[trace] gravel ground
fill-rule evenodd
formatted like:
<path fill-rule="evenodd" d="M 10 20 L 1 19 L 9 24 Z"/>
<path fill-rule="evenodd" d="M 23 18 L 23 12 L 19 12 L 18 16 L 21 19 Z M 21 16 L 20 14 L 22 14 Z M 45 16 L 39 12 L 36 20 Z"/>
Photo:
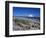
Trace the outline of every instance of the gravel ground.
<path fill-rule="evenodd" d="M 19 22 L 19 25 L 17 24 L 16 23 L 13 19 L 13 31 L 24 30 L 39 30 L 40 28 L 40 24 L 34 22 L 30 22 L 29 25 L 24 24 Z"/>

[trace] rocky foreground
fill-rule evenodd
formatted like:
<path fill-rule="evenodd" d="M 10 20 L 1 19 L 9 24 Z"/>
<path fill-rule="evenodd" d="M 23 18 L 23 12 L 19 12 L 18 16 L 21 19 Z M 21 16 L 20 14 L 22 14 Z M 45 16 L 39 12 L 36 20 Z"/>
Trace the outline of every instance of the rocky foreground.
<path fill-rule="evenodd" d="M 29 20 L 25 19 L 21 19 L 14 17 L 13 18 L 13 31 L 25 30 L 39 30 L 40 28 L 40 23 L 37 19 L 37 21 L 32 19 L 27 19 Z"/>

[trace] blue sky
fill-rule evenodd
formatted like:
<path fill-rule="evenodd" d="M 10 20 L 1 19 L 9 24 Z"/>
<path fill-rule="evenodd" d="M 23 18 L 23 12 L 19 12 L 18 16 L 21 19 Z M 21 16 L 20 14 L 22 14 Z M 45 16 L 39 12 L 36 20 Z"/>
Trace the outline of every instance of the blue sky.
<path fill-rule="evenodd" d="M 20 7 L 13 7 L 13 16 L 26 16 L 35 17 L 39 17 L 40 15 L 40 8 L 32 8 Z"/>

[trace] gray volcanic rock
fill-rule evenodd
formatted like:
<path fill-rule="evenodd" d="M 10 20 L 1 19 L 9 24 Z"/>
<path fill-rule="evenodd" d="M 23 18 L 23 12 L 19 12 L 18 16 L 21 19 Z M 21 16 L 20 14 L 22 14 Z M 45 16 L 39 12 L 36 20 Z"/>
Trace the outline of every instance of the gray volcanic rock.
<path fill-rule="evenodd" d="M 23 17 L 18 18 L 20 17 L 13 17 L 13 31 L 25 30 L 39 30 L 40 28 L 40 23 L 37 19 L 37 21 L 32 19 L 28 19 Z M 14 21 L 17 19 L 19 21 Z M 24 24 L 23 21 L 22 20 L 24 20 Z"/>

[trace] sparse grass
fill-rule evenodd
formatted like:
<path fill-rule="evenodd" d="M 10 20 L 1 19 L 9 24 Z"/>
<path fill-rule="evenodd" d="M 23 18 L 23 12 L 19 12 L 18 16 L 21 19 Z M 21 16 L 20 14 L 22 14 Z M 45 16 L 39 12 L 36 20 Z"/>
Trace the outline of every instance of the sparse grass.
<path fill-rule="evenodd" d="M 18 23 L 22 23 L 28 25 L 29 25 L 29 21 L 28 20 L 16 19 L 15 18 L 15 23 L 20 22 Z"/>
<path fill-rule="evenodd" d="M 20 27 L 21 27 L 25 30 L 26 29 L 34 29 L 32 28 L 36 29 L 40 29 L 40 22 L 37 21 L 37 22 L 32 21 L 32 20 L 20 19 L 16 18 L 15 20 L 15 24 Z"/>

